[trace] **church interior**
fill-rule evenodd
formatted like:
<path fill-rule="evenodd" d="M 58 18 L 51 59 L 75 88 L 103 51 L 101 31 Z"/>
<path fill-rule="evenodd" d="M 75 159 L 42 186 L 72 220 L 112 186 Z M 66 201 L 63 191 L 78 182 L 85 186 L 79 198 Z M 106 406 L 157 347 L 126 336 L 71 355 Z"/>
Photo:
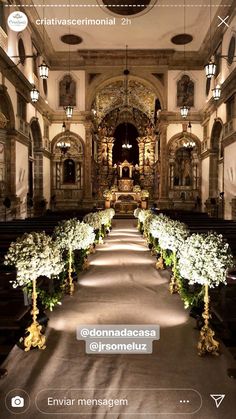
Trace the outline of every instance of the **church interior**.
<path fill-rule="evenodd" d="M 185 417 L 230 419 L 235 417 L 236 361 L 236 0 L 169 0 L 85 0 L 81 3 L 70 0 L 0 0 L 0 367 L 1 409 L 6 419 L 16 416 L 38 419 L 45 417 L 126 419 L 131 416 L 146 419 Z M 92 348 L 100 335 L 82 335 L 82 326 L 94 330 L 121 327 L 130 333 L 137 328 L 158 328 L 154 339 L 146 339 L 147 352 L 141 350 L 141 338 L 102 338 L 97 349 Z M 122 352 L 112 347 L 121 342 Z M 127 341 L 133 352 L 123 348 Z"/>

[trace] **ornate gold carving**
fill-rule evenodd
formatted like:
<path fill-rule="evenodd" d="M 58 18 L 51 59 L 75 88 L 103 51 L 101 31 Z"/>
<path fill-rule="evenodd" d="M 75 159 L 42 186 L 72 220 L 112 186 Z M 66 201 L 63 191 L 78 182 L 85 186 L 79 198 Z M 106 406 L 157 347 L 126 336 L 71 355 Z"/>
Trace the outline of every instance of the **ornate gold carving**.
<path fill-rule="evenodd" d="M 0 113 L 0 128 L 2 129 L 6 128 L 8 120 L 7 119 L 3 113 L 1 111 Z"/>
<path fill-rule="evenodd" d="M 28 336 L 24 338 L 24 341 L 25 351 L 29 351 L 32 347 L 37 347 L 40 349 L 45 349 L 46 347 L 45 345 L 46 337 L 41 333 L 42 327 L 37 321 L 37 316 L 39 312 L 38 308 L 37 307 L 37 300 L 36 283 L 36 279 L 33 279 L 32 282 L 33 283 L 32 300 L 33 303 L 31 313 L 33 318 L 33 322 L 32 323 L 26 330 L 26 332 L 30 334 Z"/>
<path fill-rule="evenodd" d="M 209 320 L 211 316 L 209 312 L 209 300 L 210 302 L 209 294 L 208 285 L 205 285 L 205 292 L 204 301 L 205 305 L 204 308 L 204 312 L 202 316 L 204 319 L 204 325 L 201 329 L 200 334 L 200 338 L 197 346 L 198 352 L 199 357 L 208 353 L 218 356 L 219 354 L 218 349 L 219 351 L 219 342 L 214 339 L 215 332 L 209 327 Z"/>
<path fill-rule="evenodd" d="M 68 275 L 66 287 L 66 292 L 71 296 L 73 295 L 74 291 L 74 285 L 72 275 L 71 275 L 73 271 L 72 268 L 72 250 L 73 249 L 69 248 L 68 253 Z"/>

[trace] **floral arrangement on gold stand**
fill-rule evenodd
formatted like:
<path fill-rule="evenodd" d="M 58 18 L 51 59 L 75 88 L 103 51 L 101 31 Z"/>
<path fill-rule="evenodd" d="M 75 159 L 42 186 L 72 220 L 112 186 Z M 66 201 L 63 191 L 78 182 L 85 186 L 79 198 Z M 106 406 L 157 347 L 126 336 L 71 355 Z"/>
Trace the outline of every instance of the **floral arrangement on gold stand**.
<path fill-rule="evenodd" d="M 204 286 L 204 311 L 202 315 L 204 323 L 200 331 L 199 341 L 197 347 L 199 356 L 207 354 L 219 355 L 219 342 L 214 339 L 215 332 L 210 328 L 209 321 L 211 317 L 209 307 L 210 303 L 209 288 L 213 288 L 226 283 L 226 277 L 227 269 L 231 268 L 233 264 L 233 258 L 228 243 L 224 240 L 222 235 L 215 233 L 209 233 L 207 234 L 193 234 L 189 236 L 179 251 L 179 272 L 182 278 L 188 279 L 189 284 L 200 284 Z"/>
<path fill-rule="evenodd" d="M 45 232 L 33 232 L 29 234 L 26 233 L 11 244 L 5 257 L 4 265 L 16 266 L 16 279 L 11 282 L 14 288 L 20 287 L 25 288 L 31 281 L 33 286 L 32 293 L 32 308 L 31 312 L 32 316 L 32 323 L 26 330 L 27 336 L 23 339 L 25 351 L 29 351 L 32 347 L 42 349 L 46 348 L 45 343 L 46 339 L 42 331 L 42 326 L 38 323 L 37 318 L 39 311 L 37 307 L 37 298 L 36 281 L 38 277 L 43 276 L 50 277 L 58 275 L 64 268 L 64 264 L 62 260 L 60 250 L 50 237 L 45 234 Z"/>
<path fill-rule="evenodd" d="M 72 275 L 73 269 L 72 265 L 73 265 L 74 250 L 89 249 L 95 240 L 95 234 L 93 228 L 89 225 L 74 218 L 72 219 L 62 221 L 55 229 L 54 232 L 55 241 L 60 249 L 67 252 L 68 260 L 68 276 L 65 288 L 67 293 L 72 296 L 74 292 L 74 285 Z"/>

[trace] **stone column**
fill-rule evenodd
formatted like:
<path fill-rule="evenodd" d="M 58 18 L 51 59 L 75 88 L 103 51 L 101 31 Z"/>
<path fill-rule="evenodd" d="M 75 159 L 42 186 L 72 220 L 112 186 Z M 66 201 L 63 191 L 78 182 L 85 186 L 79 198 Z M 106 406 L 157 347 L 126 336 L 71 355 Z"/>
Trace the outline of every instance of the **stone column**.
<path fill-rule="evenodd" d="M 16 196 L 16 147 L 17 133 L 11 133 L 13 134 L 8 133 L 7 136 L 7 142 L 5 150 L 6 152 L 6 179 L 7 193 L 14 197 Z"/>
<path fill-rule="evenodd" d="M 167 145 L 167 128 L 168 124 L 166 123 L 161 123 L 160 126 L 160 180 L 159 193 L 160 201 L 167 201 L 168 199 L 168 166 Z"/>
<path fill-rule="evenodd" d="M 92 150 L 92 137 L 93 125 L 91 121 L 85 123 L 85 148 L 84 169 L 84 199 L 89 200 L 93 199 L 92 198 L 92 166 L 91 162 Z"/>
<path fill-rule="evenodd" d="M 15 130 L 11 132 L 7 133 L 6 145 L 5 149 L 6 155 L 6 190 L 5 194 L 12 200 L 11 209 L 12 213 L 14 213 L 14 217 L 19 218 L 21 209 L 20 206 L 20 199 L 17 195 L 16 186 L 16 146 L 17 134 Z"/>
<path fill-rule="evenodd" d="M 107 155 L 108 160 L 108 164 L 109 172 L 112 172 L 112 166 L 113 168 L 112 161 L 112 152 L 114 144 L 115 139 L 112 137 L 108 138 L 107 139 L 107 143 L 108 157 Z"/>
<path fill-rule="evenodd" d="M 143 174 L 144 172 L 144 152 L 145 142 L 144 137 L 141 137 L 137 138 L 139 149 L 139 162 L 140 174 Z"/>

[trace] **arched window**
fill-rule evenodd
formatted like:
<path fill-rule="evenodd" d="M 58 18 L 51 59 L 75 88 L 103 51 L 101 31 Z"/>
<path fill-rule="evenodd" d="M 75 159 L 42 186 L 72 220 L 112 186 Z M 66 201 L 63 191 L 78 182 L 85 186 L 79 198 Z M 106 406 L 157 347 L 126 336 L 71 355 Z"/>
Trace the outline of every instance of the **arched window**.
<path fill-rule="evenodd" d="M 74 184 L 76 180 L 76 175 L 75 164 L 74 160 L 70 159 L 66 159 L 63 164 L 63 182 L 66 183 Z"/>

